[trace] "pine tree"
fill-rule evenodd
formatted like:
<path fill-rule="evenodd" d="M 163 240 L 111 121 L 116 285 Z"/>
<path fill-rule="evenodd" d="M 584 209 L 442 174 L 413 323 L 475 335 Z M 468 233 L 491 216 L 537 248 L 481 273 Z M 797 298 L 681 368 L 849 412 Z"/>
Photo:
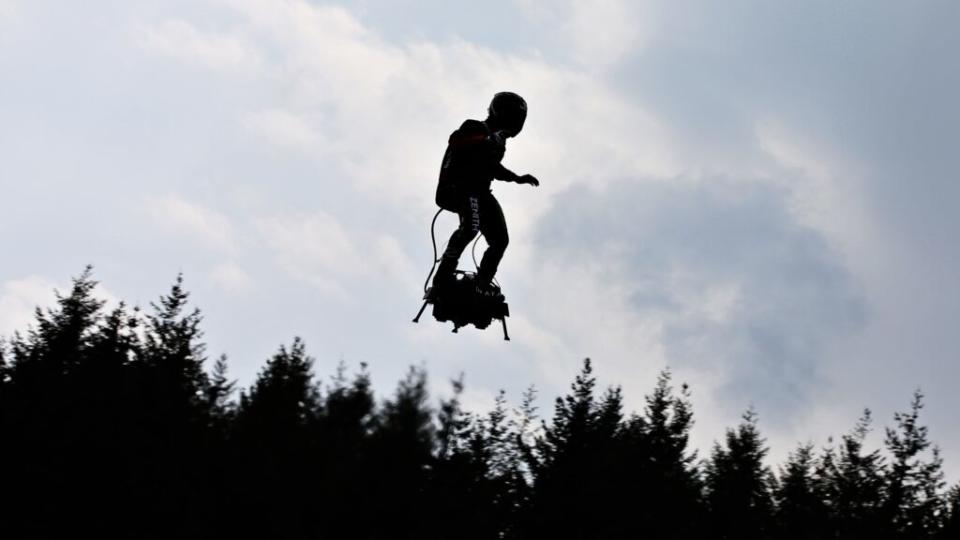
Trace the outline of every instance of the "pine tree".
<path fill-rule="evenodd" d="M 6 445 L 9 475 L 5 488 L 17 495 L 10 501 L 8 530 L 17 531 L 19 524 L 34 527 L 24 534 L 59 536 L 61 523 L 72 522 L 74 530 L 84 530 L 88 522 L 83 514 L 88 501 L 81 488 L 91 470 L 85 461 L 86 453 L 83 443 L 86 437 L 82 426 L 88 422 L 87 408 L 77 405 L 77 400 L 86 395 L 77 378 L 78 370 L 89 356 L 92 340 L 101 317 L 103 302 L 92 295 L 97 283 L 92 278 L 92 268 L 88 266 L 73 283 L 69 294 L 65 296 L 56 291 L 56 307 L 45 312 L 38 307 L 35 313 L 36 326 L 24 337 L 16 332 L 10 344 L 10 364 L 7 368 L 5 431 L 9 438 Z M 55 520 L 53 511 L 61 512 Z"/>
<path fill-rule="evenodd" d="M 375 515 L 382 516 L 374 524 L 374 538 L 421 538 L 430 534 L 430 526 L 426 511 L 429 474 L 434 459 L 435 429 L 432 419 L 433 412 L 428 404 L 427 382 L 424 370 L 411 367 L 407 375 L 400 383 L 393 398 L 385 402 L 379 412 L 371 443 L 371 478 L 374 483 L 370 504 Z"/>
<path fill-rule="evenodd" d="M 461 450 L 462 440 L 462 435 L 468 428 L 472 420 L 469 415 L 465 415 L 460 406 L 459 398 L 463 391 L 463 378 L 462 373 L 459 378 L 451 381 L 451 385 L 453 389 L 453 394 L 451 398 L 441 401 L 437 416 L 438 428 L 436 432 L 437 446 L 436 456 L 439 461 L 447 460 Z"/>
<path fill-rule="evenodd" d="M 45 388 L 58 392 L 60 388 L 54 389 L 49 386 L 64 379 L 81 360 L 99 319 L 103 302 L 92 295 L 98 283 L 92 279 L 92 267 L 88 266 L 79 277 L 74 279 L 70 294 L 65 297 L 56 291 L 57 309 L 49 310 L 45 313 L 38 307 L 35 312 L 36 328 L 29 331 L 26 339 L 16 333 L 11 343 L 12 361 L 10 375 L 14 383 L 22 392 L 31 393 Z"/>
<path fill-rule="evenodd" d="M 200 340 L 203 335 L 199 327 L 202 319 L 199 309 L 186 312 L 189 295 L 183 288 L 183 276 L 178 275 L 168 294 L 160 298 L 160 304 L 152 303 L 153 313 L 147 316 L 145 345 L 140 363 L 145 370 L 144 380 L 149 392 L 154 392 L 166 399 L 158 405 L 163 408 L 155 412 L 166 418 L 193 421 L 205 421 L 204 415 L 207 411 L 206 393 L 209 382 L 203 367 L 205 346 Z"/>
<path fill-rule="evenodd" d="M 216 537 L 232 532 L 231 526 L 222 521 L 223 516 L 231 515 L 235 511 L 234 502 L 230 497 L 232 476 L 238 472 L 233 469 L 230 435 L 236 412 L 236 403 L 231 400 L 236 383 L 228 377 L 227 356 L 221 355 L 216 361 L 211 372 L 208 376 L 209 381 L 204 392 L 205 407 L 207 411 L 207 424 L 204 432 L 203 467 L 201 494 L 205 500 L 202 504 L 206 506 L 206 510 L 194 524 L 194 530 L 199 535 Z"/>
<path fill-rule="evenodd" d="M 828 517 L 827 508 L 824 502 L 824 494 L 820 492 L 815 474 L 815 458 L 812 444 L 806 444 L 798 447 L 788 458 L 786 465 L 782 467 L 775 495 L 776 505 L 776 538 L 799 540 L 803 539 L 814 540 L 826 537 L 828 530 Z"/>
<path fill-rule="evenodd" d="M 653 392 L 645 397 L 645 407 L 642 415 L 633 415 L 624 427 L 622 437 L 622 454 L 618 459 L 623 463 L 627 494 L 623 501 L 623 513 L 630 515 L 630 529 L 633 535 L 660 538 L 695 538 L 701 536 L 697 525 L 703 522 L 703 506 L 695 452 L 688 447 L 693 420 L 688 386 L 682 385 L 679 395 L 674 394 L 669 370 L 664 370 L 659 376 Z"/>
<path fill-rule="evenodd" d="M 533 466 L 535 481 L 532 493 L 532 509 L 530 537 L 600 538 L 615 537 L 621 534 L 624 524 L 623 516 L 618 515 L 618 502 L 624 494 L 616 487 L 611 490 L 611 483 L 618 480 L 618 462 L 615 458 L 622 417 L 622 397 L 619 388 L 610 388 L 599 401 L 593 396 L 596 383 L 590 360 L 586 359 L 567 396 L 556 399 L 553 423 L 544 426 L 542 436 L 537 441 Z"/>
<path fill-rule="evenodd" d="M 371 381 L 366 364 L 361 363 L 361 369 L 349 383 L 345 375 L 345 367 L 342 363 L 338 368 L 330 390 L 321 400 L 317 422 L 317 442 L 323 445 L 326 451 L 331 451 L 339 458 L 346 458 L 359 452 L 369 436 L 374 426 L 375 403 L 371 388 Z"/>
<path fill-rule="evenodd" d="M 313 476 L 309 451 L 311 429 L 319 408 L 319 392 L 313 380 L 313 359 L 307 356 L 304 342 L 296 337 L 289 349 L 283 346 L 267 362 L 249 391 L 241 394 L 237 411 L 232 441 L 235 460 L 234 468 L 241 476 L 234 485 L 236 506 L 246 518 L 242 526 L 245 533 L 280 537 L 301 537 L 313 528 L 317 510 L 312 503 L 317 479 Z"/>
<path fill-rule="evenodd" d="M 493 520 L 497 525 L 497 538 L 508 539 L 518 538 L 519 533 L 520 513 L 529 505 L 530 489 L 524 455 L 524 439 L 531 423 L 535 417 L 534 390 L 530 387 L 523 396 L 520 408 L 511 415 L 508 410 L 505 395 L 503 391 L 498 394 L 494 407 L 487 416 L 484 426 L 488 446 L 490 450 L 489 467 L 489 477 L 492 487 Z"/>
<path fill-rule="evenodd" d="M 462 378 L 451 381 L 454 393 L 451 398 L 442 400 L 437 415 L 438 428 L 436 432 L 436 456 L 430 476 L 430 506 L 436 510 L 438 516 L 434 523 L 441 536 L 461 538 L 465 540 L 496 538 L 498 527 L 494 513 L 496 495 L 491 482 L 491 459 L 493 451 L 482 417 L 466 413 L 461 409 L 459 398 L 463 390 Z"/>
<path fill-rule="evenodd" d="M 221 355 L 214 364 L 212 373 L 209 377 L 209 383 L 205 389 L 206 407 L 211 413 L 211 427 L 215 433 L 225 435 L 233 412 L 233 403 L 229 400 L 235 389 L 236 381 L 230 380 L 227 375 L 228 371 L 228 365 L 226 355 Z"/>
<path fill-rule="evenodd" d="M 7 345 L 2 336 L 0 336 L 0 485 L 10 485 L 12 476 L 9 443 L 1 442 L 11 440 L 10 422 L 9 418 L 11 405 L 8 397 L 9 389 L 9 367 L 6 359 L 8 354 Z M 0 488 L 0 522 L 9 522 L 3 509 L 13 507 L 14 503 L 7 500 L 11 497 L 10 491 Z"/>
<path fill-rule="evenodd" d="M 942 528 L 937 538 L 943 540 L 960 538 L 960 484 L 957 484 L 949 490 L 946 496 L 946 513 Z"/>
<path fill-rule="evenodd" d="M 7 349 L 7 345 L 3 337 L 0 335 L 0 440 L 5 440 L 7 423 L 6 416 L 8 411 L 7 394 L 9 391 L 9 372 L 10 368 L 6 359 L 8 354 Z M 4 456 L 2 445 L 0 445 L 0 463 L 4 462 L 3 458 Z"/>
<path fill-rule="evenodd" d="M 817 485 L 827 504 L 832 535 L 841 538 L 879 538 L 884 530 L 880 520 L 880 509 L 882 505 L 885 468 L 884 461 L 878 450 L 866 453 L 863 448 L 865 439 L 869 432 L 872 419 L 870 410 L 866 409 L 850 433 L 841 437 L 840 449 L 829 448 L 825 450 L 816 467 Z"/>
<path fill-rule="evenodd" d="M 288 350 L 284 345 L 267 362 L 249 391 L 241 394 L 237 415 L 237 430 L 240 435 L 249 436 L 251 443 L 285 450 L 293 443 L 302 443 L 307 429 L 319 407 L 319 392 L 313 381 L 313 359 L 307 356 L 304 342 L 298 336 Z"/>
<path fill-rule="evenodd" d="M 895 538 L 929 538 L 941 529 L 946 506 L 943 498 L 944 476 L 938 448 L 932 447 L 929 461 L 924 461 L 921 456 L 930 446 L 927 428 L 918 424 L 919 414 L 923 406 L 923 395 L 918 389 L 914 394 L 909 412 L 895 412 L 894 419 L 897 425 L 895 429 L 886 428 L 885 446 L 893 458 L 887 475 L 882 513 L 884 522 Z"/>
<path fill-rule="evenodd" d="M 315 479 L 317 491 L 315 505 L 318 510 L 314 524 L 314 536 L 334 538 L 365 538 L 369 515 L 367 511 L 370 498 L 370 486 L 374 480 L 371 475 L 369 463 L 372 459 L 369 448 L 371 432 L 374 426 L 376 412 L 367 365 L 361 362 L 359 372 L 349 381 L 345 375 L 346 367 L 342 362 L 338 367 L 328 391 L 320 399 L 318 413 L 311 429 L 310 448 L 311 475 Z M 327 515 L 331 519 L 321 519 Z"/>
<path fill-rule="evenodd" d="M 75 368 L 70 389 L 72 438 L 75 442 L 77 461 L 72 468 L 75 475 L 71 483 L 80 486 L 98 485 L 103 487 L 103 495 L 94 501 L 84 493 L 78 495 L 75 507 L 87 516 L 100 514 L 98 509 L 106 506 L 116 509 L 115 523 L 131 525 L 138 521 L 140 506 L 134 503 L 147 489 L 137 481 L 130 481 L 140 476 L 145 456 L 136 451 L 146 445 L 138 444 L 137 435 L 142 418 L 137 414 L 138 390 L 131 376 L 131 364 L 143 348 L 137 333 L 139 327 L 138 312 L 128 313 L 124 304 L 121 304 L 101 319 L 101 323 L 91 334 L 82 360 Z M 76 523 L 72 526 L 76 532 L 84 530 L 82 524 Z"/>
<path fill-rule="evenodd" d="M 532 390 L 526 392 L 521 410 L 512 415 L 507 405 L 505 394 L 502 389 L 495 398 L 494 407 L 485 415 L 474 415 L 460 411 L 456 399 L 446 402 L 441 409 L 441 429 L 438 433 L 441 447 L 449 448 L 446 459 L 439 459 L 437 478 L 441 485 L 441 494 L 447 494 L 448 501 L 440 506 L 449 508 L 450 522 L 444 530 L 457 531 L 453 536 L 466 539 L 519 539 L 521 513 L 529 500 L 529 488 L 524 461 L 523 438 L 526 425 L 533 413 Z M 453 433 L 453 444 L 445 445 L 443 440 L 447 431 Z"/>
<path fill-rule="evenodd" d="M 130 450 L 137 459 L 153 465 L 138 468 L 140 491 L 130 499 L 137 500 L 138 510 L 134 513 L 138 521 L 152 524 L 160 534 L 179 535 L 194 530 L 208 518 L 201 504 L 206 498 L 206 476 L 210 458 L 208 431 L 212 415 L 207 398 L 209 379 L 203 366 L 205 359 L 200 325 L 202 318 L 198 309 L 188 309 L 189 294 L 183 287 L 183 277 L 178 275 L 168 293 L 151 305 L 152 311 L 145 315 L 143 323 L 143 342 L 130 364 L 131 394 L 131 410 L 135 427 Z M 169 515 L 176 515 L 179 519 L 171 520 Z"/>
<path fill-rule="evenodd" d="M 131 414 L 131 407 L 136 390 L 130 377 L 132 361 L 142 352 L 142 344 L 137 334 L 139 326 L 138 312 L 128 313 L 122 301 L 119 306 L 104 317 L 95 332 L 91 333 L 89 346 L 84 355 L 84 360 L 77 366 L 74 383 L 74 408 L 79 409 L 84 417 L 81 421 L 86 440 L 85 445 L 102 446 L 104 451 L 121 453 L 130 444 L 126 437 L 136 419 Z"/>
<path fill-rule="evenodd" d="M 510 513 L 505 519 L 505 528 L 501 532 L 501 537 L 506 540 L 529 538 L 526 534 L 531 528 L 533 509 L 533 488 L 536 481 L 535 473 L 537 460 L 535 456 L 535 449 L 540 432 L 538 426 L 542 425 L 536 404 L 537 390 L 531 385 L 523 392 L 520 406 L 513 413 L 514 418 L 511 423 L 510 440 L 507 444 L 504 460 L 508 465 L 505 469 L 509 487 L 503 508 Z"/>
<path fill-rule="evenodd" d="M 715 537 L 722 539 L 753 539 L 766 538 L 771 528 L 773 479 L 771 473 L 763 463 L 767 450 L 757 428 L 757 416 L 753 410 L 749 410 L 736 430 L 727 430 L 725 446 L 716 444 L 705 471 L 706 495 Z"/>

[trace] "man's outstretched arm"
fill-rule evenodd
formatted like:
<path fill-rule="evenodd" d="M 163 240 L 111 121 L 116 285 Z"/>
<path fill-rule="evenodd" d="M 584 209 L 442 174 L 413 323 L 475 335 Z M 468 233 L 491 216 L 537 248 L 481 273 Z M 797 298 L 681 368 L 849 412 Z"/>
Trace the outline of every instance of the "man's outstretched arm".
<path fill-rule="evenodd" d="M 535 177 L 529 174 L 518 175 L 508 169 L 500 163 L 497 163 L 494 169 L 494 179 L 522 184 L 530 184 L 534 186 L 538 186 L 539 182 Z"/>

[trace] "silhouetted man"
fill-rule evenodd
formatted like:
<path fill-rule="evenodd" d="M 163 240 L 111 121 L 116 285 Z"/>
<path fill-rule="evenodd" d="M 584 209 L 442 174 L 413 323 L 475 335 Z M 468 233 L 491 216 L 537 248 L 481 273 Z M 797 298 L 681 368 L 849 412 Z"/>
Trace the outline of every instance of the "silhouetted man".
<path fill-rule="evenodd" d="M 458 214 L 460 219 L 459 226 L 450 237 L 433 282 L 434 288 L 440 290 L 453 281 L 459 257 L 478 232 L 482 234 L 489 245 L 481 260 L 477 276 L 477 292 L 486 295 L 497 293 L 491 283 L 509 240 L 503 212 L 491 189 L 492 179 L 539 186 L 538 180 L 530 174 L 519 176 L 500 164 L 504 156 L 506 140 L 519 134 L 526 120 L 527 106 L 523 98 L 513 92 L 500 92 L 494 96 L 488 108 L 488 115 L 485 121 L 468 119 L 450 135 L 447 148 L 442 163 L 436 201 L 440 207 Z"/>

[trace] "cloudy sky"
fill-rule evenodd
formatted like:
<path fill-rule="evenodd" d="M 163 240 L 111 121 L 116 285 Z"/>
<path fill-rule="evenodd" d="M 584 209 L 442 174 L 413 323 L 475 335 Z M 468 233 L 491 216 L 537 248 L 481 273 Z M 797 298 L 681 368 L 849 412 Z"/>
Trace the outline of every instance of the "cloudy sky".
<path fill-rule="evenodd" d="M 634 410 L 666 365 L 692 386 L 697 422 L 694 442 L 704 450 L 753 405 L 776 458 L 797 444 L 847 432 L 864 406 L 873 409 L 880 428 L 921 387 L 928 398 L 925 418 L 954 478 L 960 473 L 960 434 L 953 413 L 960 408 L 960 287 L 958 124 L 960 120 L 960 4 L 953 2 L 812 1 L 803 3 L 537 0 L 474 2 L 375 0 L 336 3 L 299 0 L 0 0 L 0 336 L 28 326 L 34 305 L 45 305 L 90 263 L 105 297 L 147 307 L 181 272 L 203 312 L 210 354 L 227 353 L 235 377 L 246 386 L 276 347 L 302 335 L 323 376 L 339 362 L 369 362 L 378 390 L 385 396 L 410 364 L 426 365 L 438 392 L 446 392 L 449 379 L 465 373 L 467 406 L 484 408 L 501 387 L 514 402 L 529 383 L 540 389 L 542 410 L 567 387 L 584 356 L 593 358 L 601 384 L 621 384 Z M 511 243 L 499 276 L 510 301 L 512 342 L 503 342 L 497 328 L 454 333 L 429 318 L 411 325 L 432 256 L 429 233 L 437 171 L 447 136 L 464 118 L 482 118 L 493 92 L 510 89 L 526 97 L 531 110 L 523 135 L 509 143 L 506 166 L 539 177 L 542 186 L 495 185 L 510 227 Z M 445 239 L 457 221 L 448 213 L 438 221 L 438 235 Z"/>

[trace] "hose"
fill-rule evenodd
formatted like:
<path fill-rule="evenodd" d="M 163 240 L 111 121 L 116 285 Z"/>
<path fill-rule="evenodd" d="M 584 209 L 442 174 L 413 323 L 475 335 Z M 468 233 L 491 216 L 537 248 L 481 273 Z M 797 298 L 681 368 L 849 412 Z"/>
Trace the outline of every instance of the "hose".
<path fill-rule="evenodd" d="M 431 223 L 431 237 L 433 248 L 433 261 L 431 269 L 424 284 L 424 292 L 426 293 L 431 278 L 440 260 L 437 256 L 437 250 L 435 236 L 435 224 L 438 217 L 443 212 L 442 208 L 437 211 Z"/>

